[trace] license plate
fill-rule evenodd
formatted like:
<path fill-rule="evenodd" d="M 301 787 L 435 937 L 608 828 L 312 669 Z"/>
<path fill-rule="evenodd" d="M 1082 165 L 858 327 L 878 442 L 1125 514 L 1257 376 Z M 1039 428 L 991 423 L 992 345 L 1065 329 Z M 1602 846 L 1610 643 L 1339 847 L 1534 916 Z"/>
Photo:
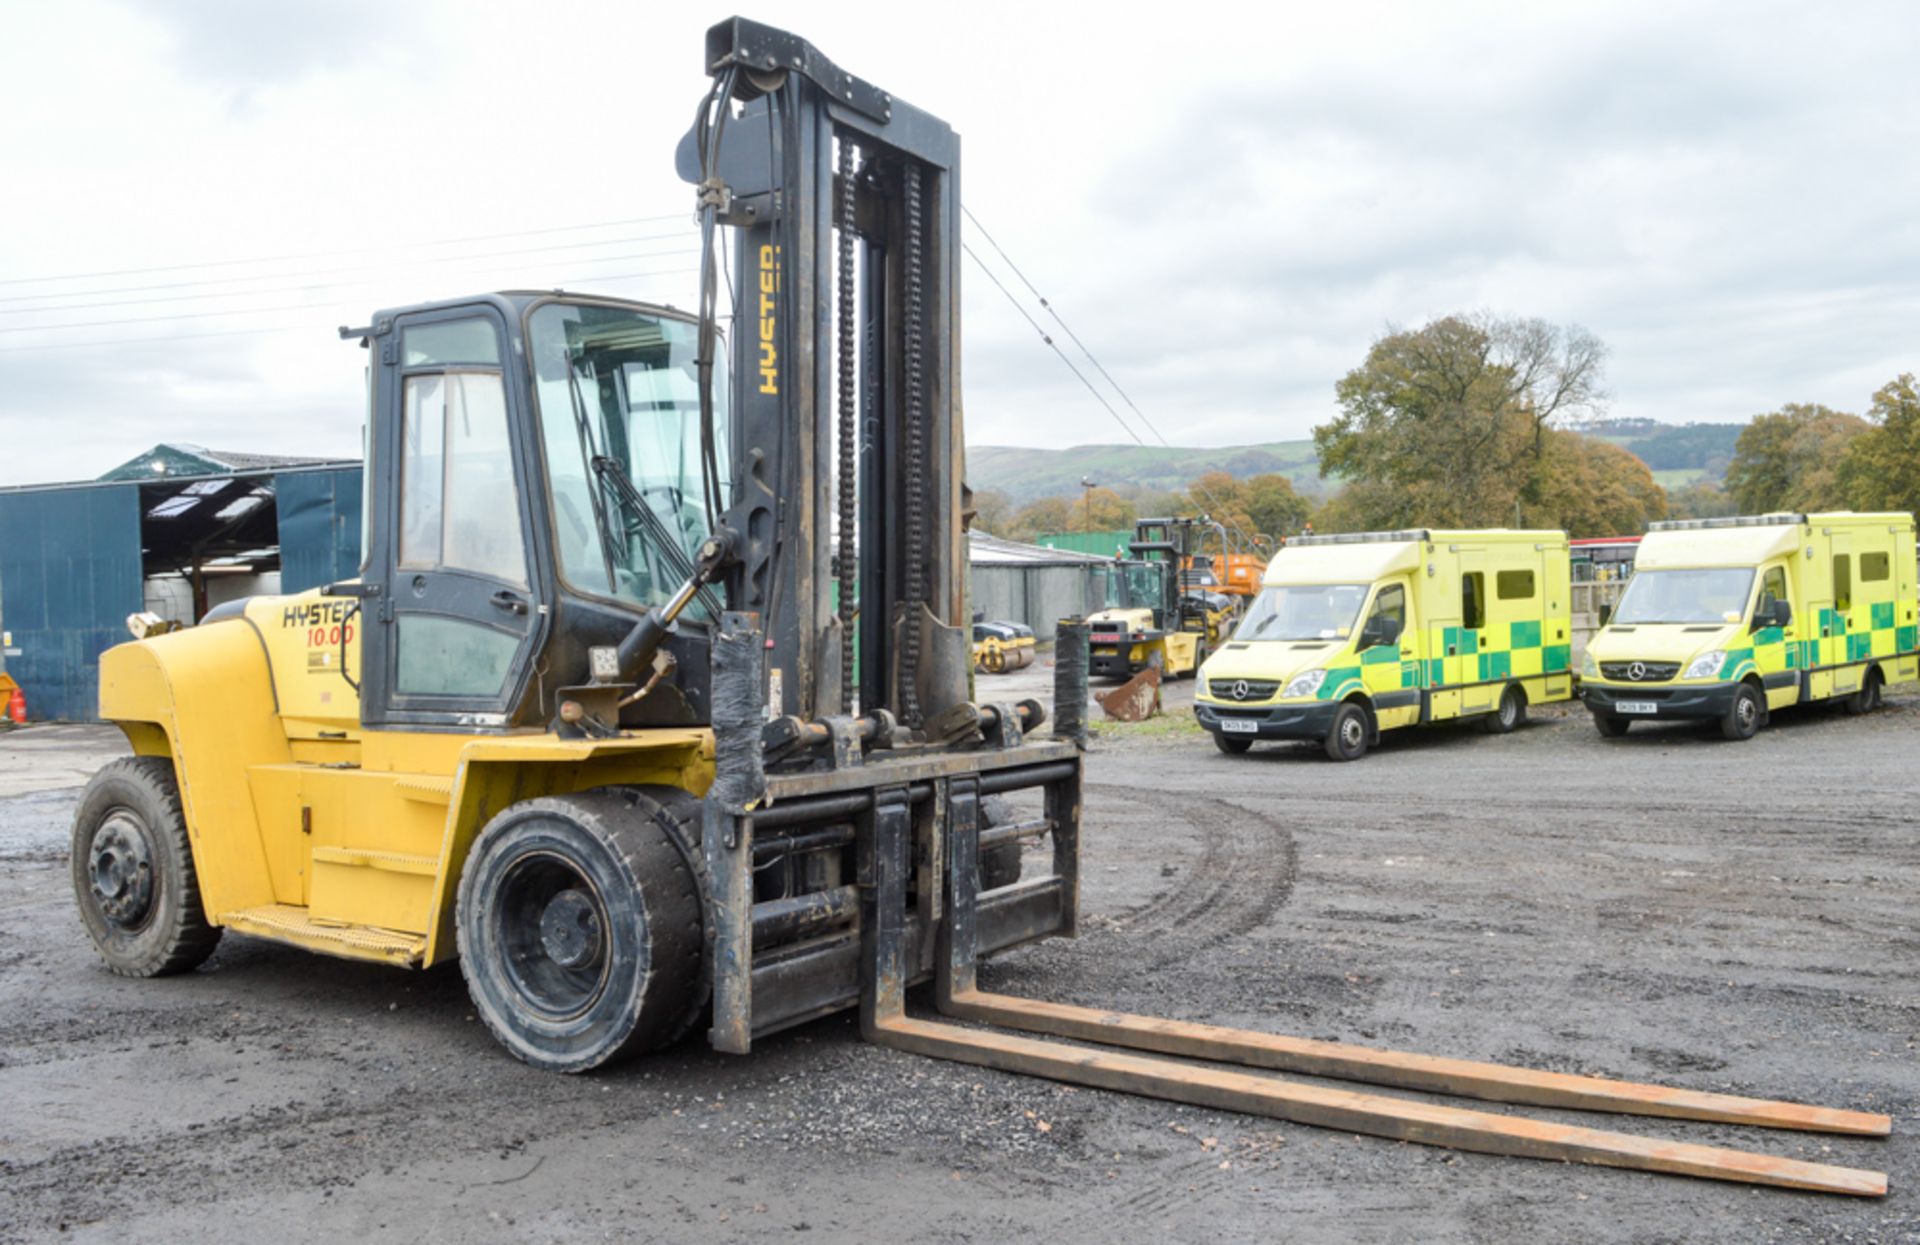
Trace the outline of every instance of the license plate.
<path fill-rule="evenodd" d="M 1651 715 L 1657 714 L 1658 708 L 1656 702 L 1642 701 L 1617 701 L 1614 706 L 1615 711 L 1621 714 Z"/>
<path fill-rule="evenodd" d="M 1226 718 L 1221 721 L 1222 732 L 1240 734 L 1257 734 L 1258 724 L 1254 720 Z"/>

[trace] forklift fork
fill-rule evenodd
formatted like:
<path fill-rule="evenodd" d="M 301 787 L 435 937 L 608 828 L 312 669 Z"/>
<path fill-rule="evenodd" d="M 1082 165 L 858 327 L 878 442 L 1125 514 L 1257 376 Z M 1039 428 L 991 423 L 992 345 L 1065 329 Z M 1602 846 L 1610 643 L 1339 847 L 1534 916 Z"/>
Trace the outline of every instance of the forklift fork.
<path fill-rule="evenodd" d="M 981 813 L 977 777 L 951 780 L 944 826 L 945 914 L 940 922 L 935 971 L 936 1004 L 943 1016 L 1025 1032 L 1009 1033 L 908 1016 L 904 991 L 913 971 L 907 955 L 906 918 L 913 822 L 905 801 L 877 799 L 861 827 L 862 1032 L 870 1041 L 914 1053 L 1074 1084 L 1430 1145 L 1504 1155 L 1586 1163 L 1872 1198 L 1886 1194 L 1885 1174 L 1756 1153 L 1671 1141 L 1302 1082 L 1270 1074 L 1279 1071 L 1501 1102 L 1865 1136 L 1888 1135 L 1887 1116 L 1396 1052 L 1020 999 L 981 991 L 976 981 Z M 1037 1040 L 1031 1033 L 1070 1039 L 1075 1043 Z"/>

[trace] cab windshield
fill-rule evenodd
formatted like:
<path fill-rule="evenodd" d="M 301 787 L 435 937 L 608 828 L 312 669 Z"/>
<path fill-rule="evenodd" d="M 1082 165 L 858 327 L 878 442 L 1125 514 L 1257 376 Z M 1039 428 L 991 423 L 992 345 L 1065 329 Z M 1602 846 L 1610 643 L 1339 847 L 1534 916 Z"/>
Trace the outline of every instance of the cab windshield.
<path fill-rule="evenodd" d="M 528 337 L 552 500 L 553 523 L 562 577 L 577 590 L 651 606 L 664 604 L 687 576 L 684 571 L 709 532 L 703 501 L 695 324 L 618 306 L 547 303 L 530 314 Z M 715 418 L 723 497 L 727 477 L 724 369 L 716 369 Z M 697 600 L 683 617 L 702 617 L 702 602 Z"/>
<path fill-rule="evenodd" d="M 1744 617 L 1754 573 L 1753 568 L 1703 568 L 1638 571 L 1629 583 L 1611 620 L 1615 624 L 1662 624 L 1737 623 Z"/>
<path fill-rule="evenodd" d="M 1233 637 L 1234 641 L 1290 641 L 1343 639 L 1350 634 L 1370 590 L 1369 584 L 1343 584 L 1335 585 L 1276 585 L 1263 588 L 1253 601 Z"/>

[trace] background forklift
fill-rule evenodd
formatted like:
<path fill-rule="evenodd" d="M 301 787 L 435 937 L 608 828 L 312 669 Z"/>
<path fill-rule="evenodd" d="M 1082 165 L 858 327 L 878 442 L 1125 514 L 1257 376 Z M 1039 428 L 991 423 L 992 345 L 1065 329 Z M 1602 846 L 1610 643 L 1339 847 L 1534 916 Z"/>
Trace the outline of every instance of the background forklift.
<path fill-rule="evenodd" d="M 1056 741 L 1035 740 L 1039 706 L 972 702 L 964 602 L 958 346 L 958 141 L 947 125 L 844 72 L 796 36 L 735 18 L 707 34 L 709 89 L 679 162 L 697 192 L 705 248 L 700 314 L 552 292 L 497 294 L 382 312 L 351 336 L 371 350 L 370 500 L 363 576 L 314 593 L 223 606 L 197 626 L 115 647 L 102 657 L 101 708 L 137 753 L 95 775 L 76 808 L 72 866 L 79 912 L 109 968 L 130 977 L 181 973 L 206 959 L 226 928 L 350 958 L 418 968 L 458 957 L 478 1014 L 513 1055 L 541 1068 L 578 1072 L 673 1040 L 705 1019 L 713 1047 L 743 1053 L 763 1034 L 857 1004 L 865 1037 L 903 1050 L 1064 1081 L 1435 1144 L 1870 1195 L 1885 1192 L 1884 1175 L 1288 1081 L 1243 1069 L 1284 1070 L 1504 1101 L 1865 1134 L 1886 1133 L 1888 1118 L 1246 1032 L 989 994 L 975 980 L 980 956 L 1077 928 L 1087 629 L 1069 622 L 1059 639 Z M 732 367 L 717 362 L 718 230 L 734 229 Z M 1050 867 L 1015 881 L 993 864 L 1025 841 L 1051 840 Z M 906 988 L 930 978 L 939 1011 L 992 1029 L 909 1016 Z M 994 806 L 1000 793 L 1025 793 L 1026 820 Z"/>
<path fill-rule="evenodd" d="M 1090 615 L 1090 673 L 1098 677 L 1128 679 L 1151 667 L 1164 678 L 1192 677 L 1232 629 L 1236 599 L 1219 590 L 1208 559 L 1198 555 L 1207 520 L 1191 518 L 1147 518 L 1138 520 L 1128 548 L 1135 558 L 1160 569 L 1157 600 L 1108 608 Z"/>

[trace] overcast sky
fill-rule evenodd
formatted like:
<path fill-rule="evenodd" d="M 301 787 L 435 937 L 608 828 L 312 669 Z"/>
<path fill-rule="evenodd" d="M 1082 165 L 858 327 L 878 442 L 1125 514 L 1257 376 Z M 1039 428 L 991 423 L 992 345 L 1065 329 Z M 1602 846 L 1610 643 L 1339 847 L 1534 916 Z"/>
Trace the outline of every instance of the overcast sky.
<path fill-rule="evenodd" d="M 844 67 L 950 121 L 966 140 L 962 197 L 1171 442 L 1220 445 L 1303 436 L 1329 413 L 1334 385 L 1384 329 L 1470 308 L 1583 324 L 1609 344 L 1613 414 L 1729 422 L 1796 400 L 1862 411 L 1873 388 L 1920 365 L 1920 6 L 1659 3 L 1258 5 L 1236 13 L 1197 6 L 763 4 L 749 14 L 803 34 Z M 378 308 L 497 287 L 558 285 L 692 305 L 691 191 L 673 176 L 672 151 L 702 91 L 701 31 L 727 10 L 662 3 L 267 3 L 260 0 L 0 1 L 0 483 L 88 478 L 162 439 L 261 452 L 355 455 L 363 412 L 362 354 L 333 335 Z M 968 266 L 964 364 L 970 441 L 1057 447 L 1127 438 L 995 289 Z"/>

